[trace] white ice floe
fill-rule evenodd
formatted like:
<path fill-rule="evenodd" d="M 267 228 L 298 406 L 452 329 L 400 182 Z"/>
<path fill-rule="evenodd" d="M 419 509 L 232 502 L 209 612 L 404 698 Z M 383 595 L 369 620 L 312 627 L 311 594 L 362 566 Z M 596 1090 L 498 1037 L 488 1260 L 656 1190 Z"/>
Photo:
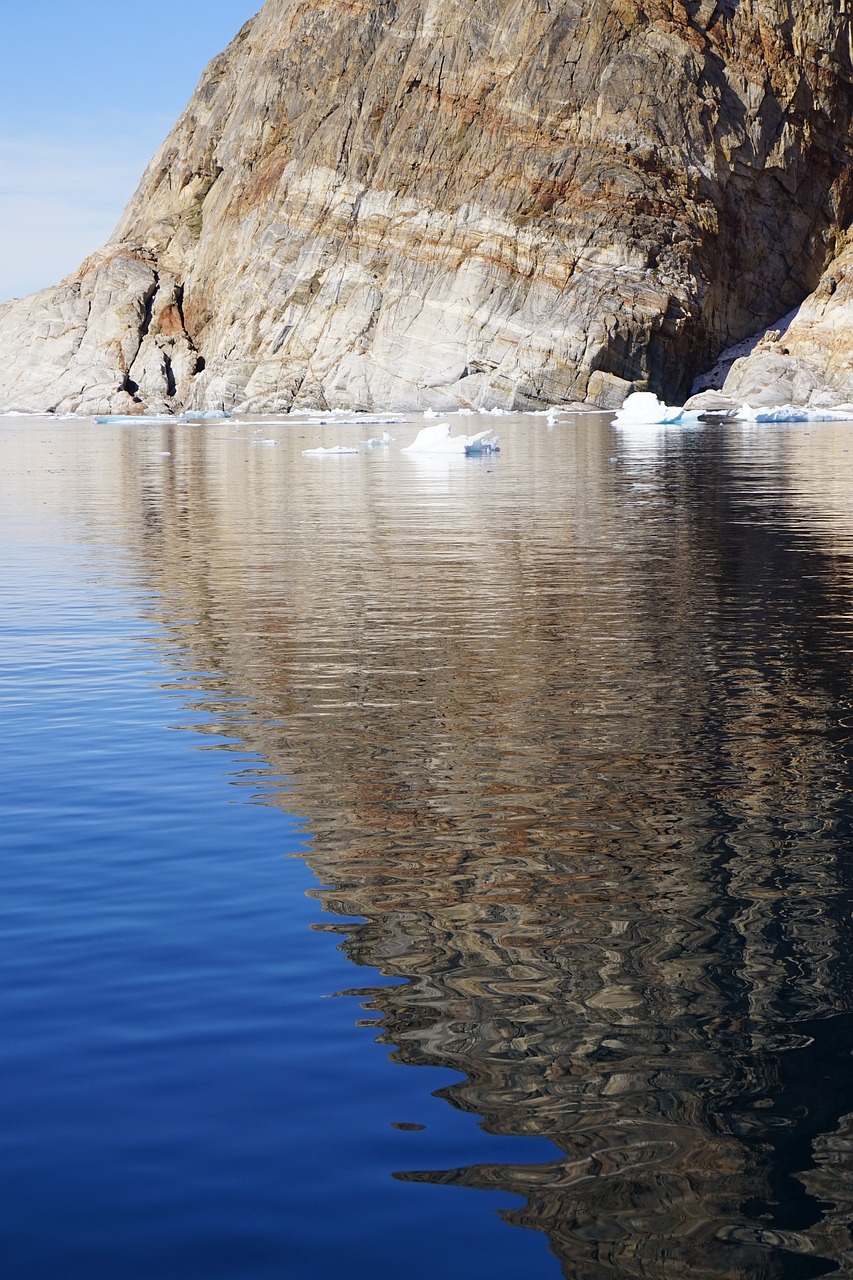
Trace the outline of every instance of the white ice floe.
<path fill-rule="evenodd" d="M 302 456 L 334 456 L 357 455 L 359 451 L 357 448 L 341 445 L 329 447 L 321 447 L 313 449 L 302 450 Z"/>
<path fill-rule="evenodd" d="M 412 444 L 402 449 L 401 453 L 411 455 L 422 455 L 469 456 L 499 452 L 498 440 L 490 429 L 471 435 L 452 436 L 450 423 L 445 422 L 421 429 Z"/>
<path fill-rule="evenodd" d="M 696 422 L 696 414 L 686 414 L 682 408 L 669 406 L 662 402 L 652 392 L 634 392 L 627 397 L 614 419 L 615 425 L 626 427 L 637 425 L 667 425 L 687 421 Z"/>
<path fill-rule="evenodd" d="M 799 423 L 849 421 L 853 420 L 853 411 L 850 406 L 826 407 L 809 407 L 786 405 L 770 408 L 754 408 L 745 402 L 734 416 L 741 421 L 755 423 Z"/>
<path fill-rule="evenodd" d="M 96 425 L 154 425 L 173 424 L 177 421 L 172 415 L 97 415 L 93 420 Z"/>
<path fill-rule="evenodd" d="M 140 425 L 189 424 L 202 421 L 220 421 L 231 418 L 231 414 L 224 410 L 204 410 L 193 412 L 187 412 L 177 416 L 160 414 L 156 415 L 147 414 L 131 415 L 127 414 L 103 415 L 94 416 L 93 422 L 98 425 Z"/>
<path fill-rule="evenodd" d="M 362 448 L 371 449 L 390 446 L 394 442 L 394 438 L 386 430 L 381 437 L 373 437 L 359 442 Z"/>
<path fill-rule="evenodd" d="M 342 410 L 334 410 L 331 414 L 327 412 L 318 415 L 310 413 L 288 415 L 288 421 L 298 421 L 302 420 L 313 425 L 327 425 L 331 424 L 336 426 L 349 425 L 365 426 L 394 425 L 402 422 L 403 418 L 398 415 L 381 415 L 362 413 L 350 413 L 344 416 Z"/>
<path fill-rule="evenodd" d="M 433 408 L 429 407 L 425 410 L 423 415 L 424 419 L 434 419 L 438 417 L 437 412 Z"/>
<path fill-rule="evenodd" d="M 188 411 L 181 414 L 178 419 L 179 422 L 187 422 L 195 420 L 210 420 L 215 421 L 228 419 L 232 416 L 230 412 L 226 410 L 206 409 L 208 410 Z"/>

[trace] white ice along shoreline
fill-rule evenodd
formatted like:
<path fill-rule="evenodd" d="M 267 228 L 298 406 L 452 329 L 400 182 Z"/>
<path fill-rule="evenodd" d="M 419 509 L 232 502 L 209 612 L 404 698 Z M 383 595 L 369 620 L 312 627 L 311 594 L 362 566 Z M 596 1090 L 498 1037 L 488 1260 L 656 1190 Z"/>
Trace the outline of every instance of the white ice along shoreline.
<path fill-rule="evenodd" d="M 154 415 L 98 415 L 93 418 L 93 422 L 97 425 L 142 425 L 185 424 L 201 421 L 223 421 L 232 418 L 230 411 L 210 409 L 193 412 L 186 412 L 176 416 L 164 414 Z"/>
<path fill-rule="evenodd" d="M 744 403 L 734 416 L 738 421 L 761 424 L 766 423 L 808 423 L 853 421 L 853 406 L 847 405 L 825 408 L 785 405 L 773 408 L 752 408 L 748 403 Z"/>
<path fill-rule="evenodd" d="M 747 401 L 739 407 L 721 397 L 721 406 L 688 408 L 668 405 L 651 392 L 634 392 L 627 397 L 622 406 L 613 416 L 613 425 L 622 428 L 653 426 L 695 426 L 712 418 L 754 424 L 853 422 L 853 403 L 822 407 L 787 404 L 773 407 L 753 407 Z M 400 450 L 403 455 L 472 456 L 499 452 L 499 442 L 491 428 L 471 435 L 452 435 L 451 425 L 445 421 L 421 428 L 412 444 Z M 190 425 L 207 421 L 226 420 L 232 416 L 226 411 L 214 411 L 178 415 L 99 415 L 92 420 L 98 425 L 150 426 L 171 424 Z M 406 419 L 372 414 L 354 415 L 335 410 L 330 414 L 299 414 L 297 420 L 313 425 L 365 425 L 401 423 Z M 523 413 L 514 416 L 545 416 L 549 426 L 556 424 L 558 414 L 572 414 L 591 410 L 574 406 L 567 407 L 554 406 L 548 410 Z M 360 450 L 348 445 L 302 450 L 304 456 L 336 456 L 357 454 Z M 395 440 L 386 430 L 382 435 L 360 440 L 361 450 L 389 447 Z M 456 410 L 457 416 L 498 415 L 493 411 L 463 409 Z M 235 425 L 269 426 L 266 422 L 254 424 L 231 418 Z M 429 419 L 438 416 L 428 409 L 422 417 Z M 256 443 L 277 443 L 270 439 Z"/>
<path fill-rule="evenodd" d="M 625 428 L 647 426 L 682 426 L 695 425 L 708 418 L 718 417 L 734 421 L 761 424 L 782 423 L 837 422 L 853 420 L 853 405 L 847 404 L 831 407 L 804 407 L 789 404 L 770 408 L 754 408 L 745 402 L 739 408 L 716 412 L 712 410 L 690 409 L 666 405 L 651 392 L 637 392 L 628 396 L 622 407 L 614 416 L 614 425 Z"/>

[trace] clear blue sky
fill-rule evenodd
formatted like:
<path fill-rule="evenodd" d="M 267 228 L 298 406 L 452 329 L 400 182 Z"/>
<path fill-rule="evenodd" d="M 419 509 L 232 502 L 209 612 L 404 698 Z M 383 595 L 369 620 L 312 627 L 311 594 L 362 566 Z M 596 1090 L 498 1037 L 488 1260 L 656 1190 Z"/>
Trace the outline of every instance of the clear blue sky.
<path fill-rule="evenodd" d="M 150 158 L 185 105 L 208 61 L 226 46 L 246 20 L 261 8 L 261 0 L 146 0 L 141 4 L 104 4 L 103 0 L 10 0 L 4 7 L 0 48 L 0 301 L 57 282 L 108 237 Z"/>

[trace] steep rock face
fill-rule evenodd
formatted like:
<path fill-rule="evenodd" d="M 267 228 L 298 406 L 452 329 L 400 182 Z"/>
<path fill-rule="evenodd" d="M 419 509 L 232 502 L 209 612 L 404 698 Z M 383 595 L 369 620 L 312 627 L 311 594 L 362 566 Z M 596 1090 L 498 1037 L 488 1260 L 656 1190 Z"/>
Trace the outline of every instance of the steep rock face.
<path fill-rule="evenodd" d="M 364 407 L 495 403 L 517 406 L 575 398 L 615 405 L 634 386 L 678 396 L 720 349 L 794 307 L 815 286 L 853 212 L 847 141 L 853 112 L 849 18 L 826 0 L 715 0 L 472 0 L 270 0 L 205 74 L 187 109 L 150 165 L 109 246 L 60 287 L 0 308 L 0 403 L 37 409 L 146 408 L 234 405 L 269 411 L 303 405 Z"/>
<path fill-rule="evenodd" d="M 723 384 L 724 393 L 735 402 L 748 402 L 754 406 L 790 404 L 820 407 L 853 402 L 853 244 L 848 244 L 830 264 L 813 294 L 786 320 L 762 336 L 750 354 L 734 363 Z"/>

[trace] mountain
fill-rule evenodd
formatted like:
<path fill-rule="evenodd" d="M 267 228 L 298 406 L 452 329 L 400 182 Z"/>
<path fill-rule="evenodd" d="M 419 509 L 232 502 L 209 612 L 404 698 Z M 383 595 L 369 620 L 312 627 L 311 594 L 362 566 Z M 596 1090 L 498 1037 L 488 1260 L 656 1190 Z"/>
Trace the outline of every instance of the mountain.
<path fill-rule="evenodd" d="M 369 0 L 269 0 L 206 71 L 186 110 L 149 166 L 111 241 L 58 286 L 0 306 L 0 407 L 86 413 L 220 407 L 275 411 L 298 407 L 442 407 L 462 403 L 523 407 L 577 399 L 615 407 L 632 388 L 680 399 L 722 349 L 768 326 L 804 301 L 843 246 L 853 215 L 850 148 L 853 95 L 848 0 L 611 0 Z"/>

